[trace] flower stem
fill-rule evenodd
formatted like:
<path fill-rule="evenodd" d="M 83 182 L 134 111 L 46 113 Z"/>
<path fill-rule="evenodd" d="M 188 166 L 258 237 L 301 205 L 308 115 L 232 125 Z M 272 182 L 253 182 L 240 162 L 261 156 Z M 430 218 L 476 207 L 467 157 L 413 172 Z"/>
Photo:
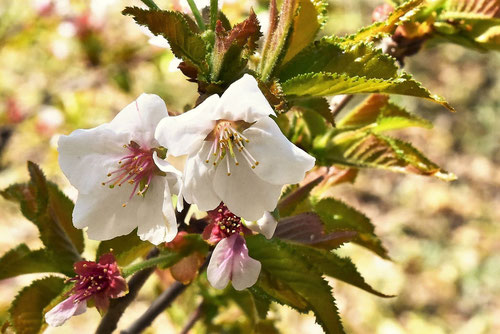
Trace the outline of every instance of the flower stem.
<path fill-rule="evenodd" d="M 217 23 L 218 9 L 218 0 L 211 0 L 210 5 L 210 20 L 211 18 L 210 25 L 211 25 L 210 28 L 212 31 L 215 31 L 216 21 Z"/>
<path fill-rule="evenodd" d="M 151 9 L 154 10 L 160 10 L 160 9 L 153 0 L 141 0 L 143 3 Z"/>
<path fill-rule="evenodd" d="M 204 23 L 201 15 L 194 1 L 195 0 L 187 0 L 188 3 L 193 14 L 198 25 L 202 31 L 206 31 L 206 27 Z"/>

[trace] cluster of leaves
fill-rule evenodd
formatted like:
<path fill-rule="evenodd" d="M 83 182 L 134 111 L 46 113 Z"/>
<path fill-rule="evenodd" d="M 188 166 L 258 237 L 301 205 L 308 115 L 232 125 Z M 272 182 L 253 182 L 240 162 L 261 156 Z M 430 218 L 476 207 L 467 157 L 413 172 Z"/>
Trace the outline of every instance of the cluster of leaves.
<path fill-rule="evenodd" d="M 400 31 L 401 35 L 407 40 L 417 40 L 421 39 L 428 40 L 432 42 L 449 42 L 457 44 L 480 51 L 496 50 L 500 50 L 500 1 L 496 0 L 441 0 L 439 1 L 426 1 L 419 12 L 414 19 L 405 23 Z M 398 5 L 403 1 L 390 1 Z"/>

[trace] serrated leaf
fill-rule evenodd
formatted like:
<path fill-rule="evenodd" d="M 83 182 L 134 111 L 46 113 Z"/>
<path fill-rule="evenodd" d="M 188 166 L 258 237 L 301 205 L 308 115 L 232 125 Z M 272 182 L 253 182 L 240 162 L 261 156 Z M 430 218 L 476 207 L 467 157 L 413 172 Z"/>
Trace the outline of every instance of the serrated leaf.
<path fill-rule="evenodd" d="M 190 26 L 182 13 L 173 11 L 167 11 L 147 10 L 136 7 L 128 7 L 121 12 L 125 15 L 131 15 L 138 24 L 148 27 L 151 32 L 156 35 L 160 35 L 166 38 L 170 45 L 171 49 L 175 56 L 194 65 L 203 73 L 207 73 L 208 67 L 205 61 L 206 55 L 206 45 L 201 36 L 195 33 Z"/>
<path fill-rule="evenodd" d="M 294 245 L 294 251 L 306 259 L 309 263 L 313 263 L 323 274 L 337 279 L 359 288 L 380 297 L 394 297 L 379 292 L 374 289 L 366 282 L 350 259 L 345 257 L 341 257 L 332 252 L 325 250 L 310 247 L 302 245 Z"/>
<path fill-rule="evenodd" d="M 283 194 L 277 206 L 281 217 L 285 217 L 291 215 L 297 206 L 308 197 L 314 187 L 318 185 L 324 178 L 323 176 L 319 176 L 313 180 L 299 187 L 288 188 L 288 191 Z"/>
<path fill-rule="evenodd" d="M 427 128 L 432 128 L 432 123 L 411 113 L 389 101 L 389 96 L 381 94 L 372 94 L 359 105 L 342 118 L 338 123 L 337 128 L 342 129 L 355 129 L 369 126 L 371 131 L 376 133 L 391 130 L 415 126 Z"/>
<path fill-rule="evenodd" d="M 345 94 L 366 93 L 378 93 L 395 94 L 419 97 L 424 98 L 442 105 L 452 111 L 455 110 L 442 97 L 432 94 L 419 83 L 412 79 L 410 75 L 404 72 L 392 79 L 384 79 L 360 77 L 355 76 L 353 77 L 343 74 L 328 73 L 312 73 L 299 75 L 282 83 L 282 87 L 284 94 L 290 98 L 307 97 L 314 97 Z"/>
<path fill-rule="evenodd" d="M 20 275 L 34 273 L 44 273 L 46 272 L 61 273 L 68 275 L 73 275 L 73 264 L 74 262 L 72 258 L 64 255 L 58 254 L 46 249 L 42 249 L 31 251 L 26 244 L 21 244 L 7 252 L 0 258 L 0 280 L 13 277 Z"/>
<path fill-rule="evenodd" d="M 17 334 L 38 334 L 45 327 L 43 317 L 44 308 L 55 298 L 59 295 L 64 288 L 64 279 L 56 277 L 48 277 L 43 279 L 35 281 L 30 285 L 20 291 L 14 300 L 9 310 L 11 323 Z"/>
<path fill-rule="evenodd" d="M 149 250 L 153 247 L 149 242 L 143 241 L 137 236 L 137 229 L 126 235 L 109 240 L 100 242 L 96 254 L 96 261 L 102 255 L 109 252 L 113 253 L 117 262 L 121 266 L 127 266 L 136 259 L 147 254 Z"/>
<path fill-rule="evenodd" d="M 357 232 L 357 236 L 352 241 L 372 251 L 383 258 L 389 259 L 387 251 L 375 233 L 375 227 L 365 215 L 337 199 L 331 198 L 325 198 L 314 204 L 313 208 L 314 212 L 318 215 L 325 226 L 326 232 L 329 233 L 336 231 L 353 231 Z"/>
<path fill-rule="evenodd" d="M 308 45 L 313 42 L 319 30 L 323 27 L 326 22 L 328 1 L 324 0 L 299 0 L 298 4 L 299 6 L 299 11 L 293 22 L 292 33 L 290 37 L 290 43 L 282 63 L 286 63 L 291 59 Z"/>
<path fill-rule="evenodd" d="M 313 311 L 316 317 L 316 321 L 321 325 L 326 333 L 344 333 L 336 305 L 331 292 L 331 288 L 321 276 L 320 272 L 311 264 L 306 262 L 294 252 L 292 246 L 276 239 L 267 240 L 262 235 L 255 235 L 246 238 L 250 256 L 261 262 L 262 268 L 260 276 L 254 290 L 258 290 L 273 300 L 290 306 L 301 312 Z"/>
<path fill-rule="evenodd" d="M 440 14 L 440 18 L 445 19 L 477 19 L 500 18 L 500 0 L 449 0 L 445 2 L 445 11 Z"/>
<path fill-rule="evenodd" d="M 397 77 L 398 67 L 395 59 L 388 55 L 383 53 L 380 49 L 375 48 L 373 44 L 363 43 L 359 43 L 354 45 L 342 46 L 336 39 L 328 38 L 323 38 L 301 52 L 284 66 L 280 70 L 278 76 L 282 83 L 296 76 L 303 74 L 324 72 L 340 74 L 345 74 L 352 77 L 356 76 L 370 78 L 389 79 Z"/>
<path fill-rule="evenodd" d="M 29 183 L 13 185 L 1 192 L 6 199 L 20 203 L 22 214 L 36 225 L 40 233 L 40 238 L 44 244 L 55 256 L 59 256 L 63 262 L 71 258 L 75 262 L 81 259 L 79 253 L 83 252 L 84 246 L 83 232 L 73 227 L 72 222 L 72 213 L 74 206 L 71 200 L 64 195 L 54 183 L 47 182 L 42 172 L 36 164 L 28 161 L 28 168 L 31 179 Z"/>
<path fill-rule="evenodd" d="M 396 172 L 433 176 L 446 181 L 451 181 L 456 179 L 455 175 L 444 170 L 427 158 L 410 144 L 394 138 L 361 130 L 344 132 L 336 135 L 331 140 L 327 136 L 316 141 L 314 150 L 315 154 L 318 158 L 318 163 L 325 165 L 337 164 L 354 167 L 368 167 L 384 169 Z"/>
<path fill-rule="evenodd" d="M 384 22 L 376 22 L 369 26 L 361 29 L 355 34 L 345 37 L 339 40 L 344 44 L 354 44 L 363 41 L 372 41 L 379 38 L 385 34 L 392 34 L 400 23 L 408 20 L 411 16 L 415 15 L 419 6 L 423 4 L 425 0 L 410 0 L 403 3 L 394 10 Z"/>

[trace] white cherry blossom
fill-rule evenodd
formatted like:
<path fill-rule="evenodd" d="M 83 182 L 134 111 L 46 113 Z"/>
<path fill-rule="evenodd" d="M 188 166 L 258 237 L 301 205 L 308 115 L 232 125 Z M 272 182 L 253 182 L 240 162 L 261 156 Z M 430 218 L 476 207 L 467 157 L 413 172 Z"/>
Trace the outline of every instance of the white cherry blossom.
<path fill-rule="evenodd" d="M 194 109 L 179 116 L 165 118 L 158 125 L 155 136 L 159 143 L 168 149 L 168 153 L 174 156 L 188 155 L 184 171 L 184 184 L 183 195 L 187 202 L 196 204 L 199 209 L 206 211 L 213 209 L 223 201 L 232 212 L 248 221 L 259 220 L 266 211 L 273 211 L 280 196 L 283 185 L 297 183 L 303 179 L 306 172 L 314 166 L 315 159 L 292 143 L 283 135 L 275 122 L 270 116 L 275 116 L 274 111 L 260 90 L 256 81 L 251 75 L 245 74 L 242 78 L 232 84 L 221 97 L 212 95 Z"/>
<path fill-rule="evenodd" d="M 73 224 L 78 228 L 87 228 L 88 237 L 95 240 L 107 240 L 121 235 L 125 235 L 138 228 L 137 233 L 142 240 L 147 240 L 155 244 L 172 240 L 177 233 L 177 224 L 170 191 L 178 192 L 181 187 L 181 173 L 168 163 L 158 157 L 159 145 L 154 136 L 155 129 L 160 120 L 168 116 L 165 104 L 160 97 L 150 94 L 142 94 L 138 99 L 127 106 L 110 122 L 91 129 L 79 129 L 67 136 L 61 136 L 58 145 L 60 167 L 70 182 L 78 191 L 78 196 L 73 213 Z"/>

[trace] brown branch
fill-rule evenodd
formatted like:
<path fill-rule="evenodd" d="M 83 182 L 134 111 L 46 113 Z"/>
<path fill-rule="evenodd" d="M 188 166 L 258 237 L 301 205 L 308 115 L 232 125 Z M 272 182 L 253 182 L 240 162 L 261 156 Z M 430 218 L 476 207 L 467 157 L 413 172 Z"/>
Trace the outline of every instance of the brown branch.
<path fill-rule="evenodd" d="M 195 324 L 201 317 L 203 312 L 203 301 L 202 301 L 190 317 L 184 328 L 182 330 L 180 334 L 188 334 L 189 332 Z"/>
<path fill-rule="evenodd" d="M 352 93 L 347 95 L 339 95 L 335 96 L 332 100 L 332 115 L 334 119 L 340 112 L 348 103 L 353 97 Z"/>

